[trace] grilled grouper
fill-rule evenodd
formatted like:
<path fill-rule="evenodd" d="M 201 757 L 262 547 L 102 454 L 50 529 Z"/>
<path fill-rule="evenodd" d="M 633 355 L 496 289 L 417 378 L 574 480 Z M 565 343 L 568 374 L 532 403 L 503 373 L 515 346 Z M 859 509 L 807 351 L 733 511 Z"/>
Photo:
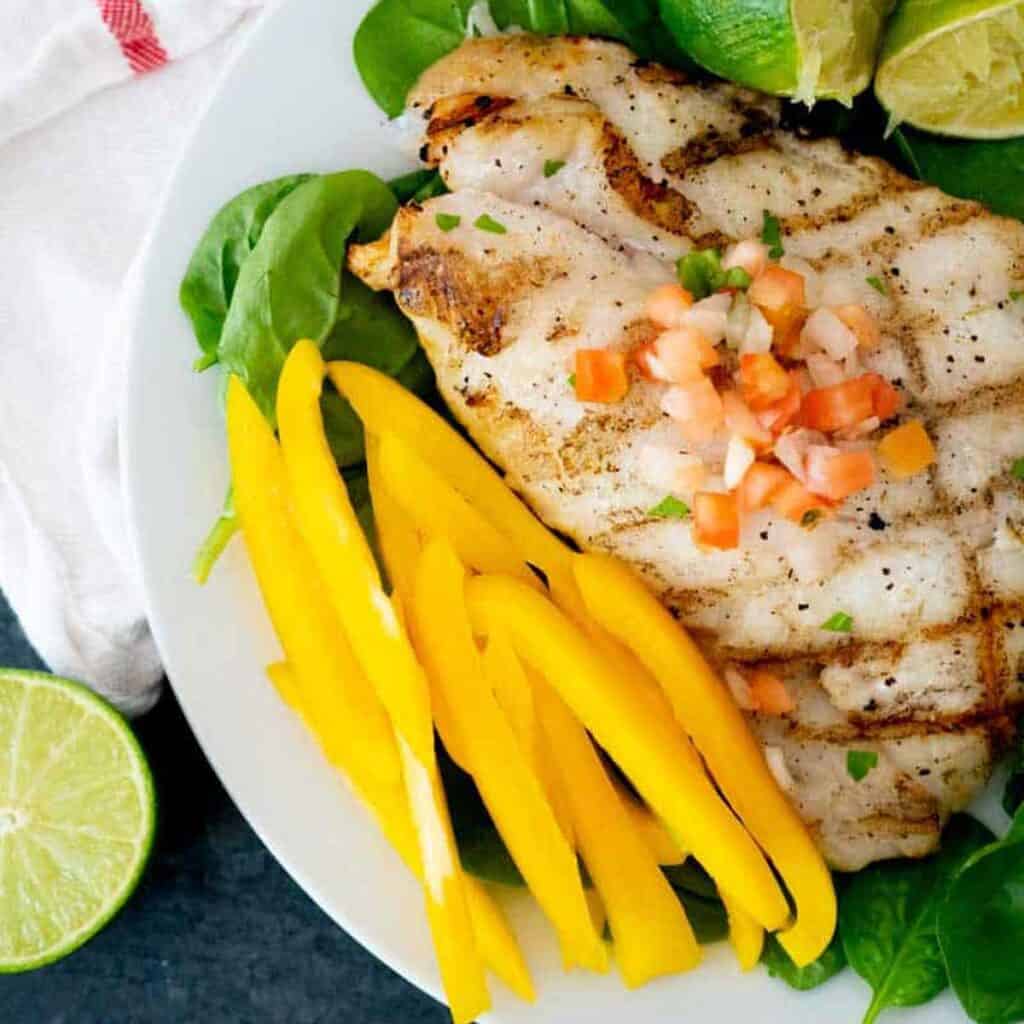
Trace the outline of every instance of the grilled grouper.
<path fill-rule="evenodd" d="M 376 289 L 391 289 L 417 329 L 450 408 L 543 520 L 587 548 L 614 552 L 634 565 L 721 665 L 770 664 L 797 698 L 797 709 L 785 717 L 751 716 L 774 768 L 834 866 L 851 871 L 879 858 L 924 855 L 936 846 L 944 820 L 982 787 L 1024 691 L 1024 495 L 1010 468 L 1024 452 L 1024 303 L 1009 298 L 1024 283 L 1024 227 L 906 179 L 881 161 L 848 154 L 831 140 L 807 141 L 782 130 L 776 102 L 728 85 L 693 84 L 606 41 L 509 36 L 470 42 L 427 72 L 410 100 L 424 122 L 423 158 L 439 166 L 452 194 L 402 209 L 384 240 L 350 250 L 350 267 Z M 780 219 L 788 263 L 811 271 L 818 302 L 862 302 L 883 324 L 884 342 L 866 361 L 894 384 L 937 441 L 938 463 L 930 472 L 899 482 L 885 478 L 811 533 L 763 512 L 747 521 L 739 550 L 708 552 L 695 546 L 688 523 L 649 515 L 666 493 L 658 468 L 686 445 L 658 405 L 658 385 L 636 380 L 621 405 L 580 404 L 568 382 L 576 348 L 633 348 L 656 334 L 643 309 L 652 288 L 673 278 L 673 260 L 694 246 L 723 245 L 758 234 L 766 209 Z M 876 752 L 879 763 L 861 782 L 847 771 L 850 751 Z M 840 609 L 856 624 L 850 635 L 823 630 L 821 624 Z M 865 283 L 870 276 L 888 283 L 883 295 Z"/>

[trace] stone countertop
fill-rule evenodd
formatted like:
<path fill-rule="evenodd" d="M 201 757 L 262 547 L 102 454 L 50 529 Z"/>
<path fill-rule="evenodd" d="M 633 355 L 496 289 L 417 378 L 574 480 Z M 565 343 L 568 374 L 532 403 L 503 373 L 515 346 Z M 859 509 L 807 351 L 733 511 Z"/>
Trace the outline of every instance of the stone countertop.
<path fill-rule="evenodd" d="M 141 885 L 120 915 L 86 946 L 62 962 L 29 974 L 0 976 L 0 1021 L 16 1024 L 362 1024 L 445 1024 L 448 1013 L 375 960 L 315 906 L 272 858 L 235 808 L 202 755 L 169 689 L 154 710 L 136 723 L 136 731 L 154 770 L 159 802 L 159 830 L 154 852 Z M 0 596 L 0 666 L 43 668 Z"/>

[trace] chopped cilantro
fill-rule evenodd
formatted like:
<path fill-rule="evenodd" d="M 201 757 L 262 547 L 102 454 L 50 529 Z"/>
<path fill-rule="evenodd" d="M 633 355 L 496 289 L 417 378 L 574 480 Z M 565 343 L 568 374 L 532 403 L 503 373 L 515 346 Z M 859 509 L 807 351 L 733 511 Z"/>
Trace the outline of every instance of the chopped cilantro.
<path fill-rule="evenodd" d="M 500 222 L 491 217 L 489 214 L 483 214 L 474 222 L 474 226 L 479 230 L 502 235 L 507 233 L 507 228 Z"/>
<path fill-rule="evenodd" d="M 868 284 L 878 292 L 884 296 L 888 295 L 888 288 L 886 282 L 878 276 L 872 275 L 865 279 Z"/>
<path fill-rule="evenodd" d="M 782 243 L 781 227 L 778 218 L 774 216 L 765 209 L 761 241 L 770 246 L 769 256 L 773 259 L 780 259 L 784 254 L 784 249 Z"/>
<path fill-rule="evenodd" d="M 673 496 L 669 495 L 647 512 L 649 516 L 657 518 L 685 519 L 690 513 L 690 509 L 684 502 Z"/>
<path fill-rule="evenodd" d="M 443 231 L 447 233 L 453 230 L 461 224 L 461 216 L 441 212 L 437 214 L 435 219 L 438 227 Z"/>
<path fill-rule="evenodd" d="M 876 752 L 870 751 L 850 750 L 847 754 L 847 772 L 854 781 L 861 782 L 878 764 L 879 756 Z"/>
<path fill-rule="evenodd" d="M 1013 462 L 1011 469 L 1011 476 L 1017 480 L 1024 480 L 1024 457 L 1018 458 Z"/>
<path fill-rule="evenodd" d="M 545 178 L 550 178 L 556 175 L 566 166 L 566 162 L 562 160 L 553 160 L 549 159 L 545 161 L 543 173 Z"/>
<path fill-rule="evenodd" d="M 1011 301 L 1019 301 L 1024 299 L 1024 290 L 1009 290 L 1009 297 Z"/>
<path fill-rule="evenodd" d="M 851 633 L 853 626 L 853 618 L 847 613 L 841 611 L 835 613 L 827 620 L 822 624 L 821 628 L 827 631 L 841 633 Z"/>
<path fill-rule="evenodd" d="M 753 281 L 750 275 L 743 267 L 732 267 L 725 274 L 725 287 L 743 290 L 747 289 Z"/>
<path fill-rule="evenodd" d="M 571 373 L 568 378 L 568 383 L 571 388 L 575 389 L 576 385 L 576 373 Z"/>

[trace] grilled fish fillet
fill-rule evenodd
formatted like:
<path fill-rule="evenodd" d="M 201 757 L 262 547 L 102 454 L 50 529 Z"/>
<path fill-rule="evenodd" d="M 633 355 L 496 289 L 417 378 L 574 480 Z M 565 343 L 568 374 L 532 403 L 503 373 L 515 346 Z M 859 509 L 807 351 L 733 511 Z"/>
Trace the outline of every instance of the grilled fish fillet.
<path fill-rule="evenodd" d="M 1024 496 L 1009 467 L 1024 451 L 1024 305 L 1008 298 L 1024 281 L 1024 227 L 905 178 L 881 161 L 848 154 L 833 141 L 800 139 L 781 128 L 777 103 L 733 86 L 697 84 L 602 41 L 511 36 L 469 42 L 427 72 L 410 100 L 424 120 L 423 160 L 439 166 L 453 194 L 401 210 L 387 237 L 350 251 L 350 267 L 374 288 L 390 290 L 415 324 L 450 408 L 543 520 L 589 549 L 610 551 L 631 562 L 719 663 L 770 664 L 797 695 L 797 710 L 782 718 L 751 717 L 777 773 L 833 866 L 851 871 L 879 858 L 923 855 L 935 848 L 944 822 L 982 787 L 1024 691 Z M 580 404 L 567 383 L 577 347 L 631 348 L 656 334 L 643 312 L 647 294 L 674 275 L 671 261 L 694 246 L 723 245 L 758 234 L 766 209 L 781 219 L 788 265 L 815 271 L 816 303 L 860 302 L 883 325 L 884 343 L 864 361 L 902 391 L 910 413 L 925 420 L 938 444 L 938 463 L 929 473 L 901 482 L 884 478 L 811 534 L 763 512 L 746 524 L 740 550 L 708 553 L 694 546 L 688 524 L 647 515 L 665 494 L 657 468 L 687 445 L 659 408 L 658 386 L 636 380 L 626 401 L 613 407 Z M 879 766 L 858 784 L 845 769 L 848 750 L 877 751 Z M 856 620 L 853 637 L 821 630 L 821 623 L 839 609 Z M 474 227 L 483 214 L 505 226 L 502 234 Z M 441 211 L 461 218 L 453 231 L 437 225 Z M 865 283 L 874 274 L 889 284 L 884 297 Z"/>

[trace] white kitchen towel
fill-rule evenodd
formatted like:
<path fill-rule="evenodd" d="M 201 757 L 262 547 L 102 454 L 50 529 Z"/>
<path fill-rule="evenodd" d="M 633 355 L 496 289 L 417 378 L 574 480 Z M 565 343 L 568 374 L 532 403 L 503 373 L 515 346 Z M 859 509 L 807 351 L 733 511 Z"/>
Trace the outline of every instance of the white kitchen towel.
<path fill-rule="evenodd" d="M 34 646 L 54 671 L 83 680 L 131 715 L 145 711 L 157 697 L 161 668 L 145 619 L 131 545 L 125 528 L 117 455 L 117 418 L 127 345 L 126 324 L 136 261 L 181 148 L 231 52 L 251 22 L 246 16 L 261 0 L 1 0 L 0 17 L 0 585 Z"/>

